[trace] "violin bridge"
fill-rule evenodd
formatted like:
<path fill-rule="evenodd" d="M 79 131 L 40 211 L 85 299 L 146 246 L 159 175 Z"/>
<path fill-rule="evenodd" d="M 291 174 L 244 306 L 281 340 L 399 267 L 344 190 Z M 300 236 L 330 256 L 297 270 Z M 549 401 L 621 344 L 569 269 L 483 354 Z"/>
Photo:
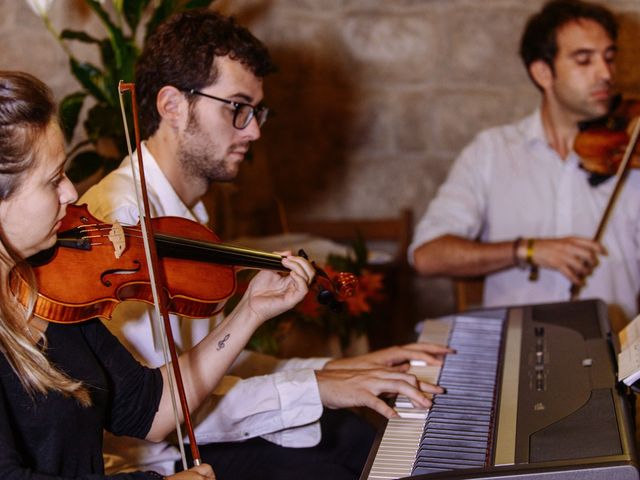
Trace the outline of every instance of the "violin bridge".
<path fill-rule="evenodd" d="M 116 220 L 113 224 L 109 232 L 108 237 L 112 244 L 114 249 L 114 254 L 116 259 L 119 259 L 123 252 L 126 246 L 126 242 L 123 228 L 120 223 Z"/>

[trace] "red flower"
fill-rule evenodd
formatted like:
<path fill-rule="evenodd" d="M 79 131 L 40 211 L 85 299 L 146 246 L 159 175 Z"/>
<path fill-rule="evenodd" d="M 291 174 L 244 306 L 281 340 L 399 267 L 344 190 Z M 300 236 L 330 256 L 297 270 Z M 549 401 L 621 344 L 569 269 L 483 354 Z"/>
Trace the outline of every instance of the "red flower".
<path fill-rule="evenodd" d="M 384 297 L 383 292 L 383 274 L 379 273 L 372 273 L 364 269 L 359 277 L 358 275 L 358 285 L 353 296 L 344 299 L 349 315 L 354 317 L 371 311 L 371 301 L 381 301 Z M 337 272 L 328 264 L 324 269 L 328 276 L 333 279 L 337 276 Z"/>
<path fill-rule="evenodd" d="M 295 308 L 296 311 L 303 315 L 316 318 L 322 314 L 320 308 L 322 307 L 318 302 L 316 298 L 316 293 L 312 288 L 307 294 L 299 304 Z"/>

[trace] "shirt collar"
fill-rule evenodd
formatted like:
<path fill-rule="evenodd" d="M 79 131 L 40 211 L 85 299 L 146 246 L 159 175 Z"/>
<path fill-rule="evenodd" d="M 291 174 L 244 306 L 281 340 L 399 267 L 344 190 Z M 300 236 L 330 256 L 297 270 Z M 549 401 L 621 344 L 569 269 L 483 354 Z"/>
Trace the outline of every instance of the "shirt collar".
<path fill-rule="evenodd" d="M 531 145 L 540 145 L 552 152 L 559 160 L 560 158 L 555 151 L 550 146 L 546 137 L 543 125 L 541 111 L 539 106 L 533 113 L 523 119 L 519 125 L 522 130 L 527 142 Z M 564 162 L 564 164 L 576 167 L 579 165 L 580 161 L 576 153 L 572 150 Z"/>
<path fill-rule="evenodd" d="M 156 194 L 158 202 L 162 204 L 165 215 L 185 218 L 196 221 L 202 224 L 207 224 L 209 220 L 209 216 L 203 203 L 200 199 L 193 208 L 187 207 L 178 195 L 163 172 L 152 154 L 147 147 L 145 142 L 142 142 L 141 146 L 143 157 L 145 164 L 145 176 L 147 180 L 147 184 L 153 186 L 153 190 L 149 195 Z"/>
<path fill-rule="evenodd" d="M 541 110 L 539 106 L 533 113 L 523 119 L 521 123 L 521 127 L 524 133 L 525 137 L 529 143 L 539 143 L 548 144 L 545 134 L 542 121 Z"/>

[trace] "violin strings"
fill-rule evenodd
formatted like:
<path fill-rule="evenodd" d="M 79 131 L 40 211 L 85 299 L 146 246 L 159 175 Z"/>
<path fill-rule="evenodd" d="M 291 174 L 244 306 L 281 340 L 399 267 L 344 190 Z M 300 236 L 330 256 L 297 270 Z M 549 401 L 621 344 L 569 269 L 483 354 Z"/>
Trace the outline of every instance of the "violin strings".
<path fill-rule="evenodd" d="M 263 268 L 272 269 L 280 267 L 284 269 L 280 262 L 282 258 L 278 255 L 266 253 L 224 244 L 218 244 L 192 239 L 176 237 L 164 234 L 155 234 L 156 239 L 159 243 L 175 247 L 182 247 L 205 254 L 218 253 L 224 254 L 229 264 L 255 268 Z M 106 224 L 92 224 L 78 227 L 83 239 L 89 239 L 92 246 L 98 246 L 109 245 L 109 242 L 96 242 L 95 239 L 108 238 L 109 234 L 94 232 L 111 232 L 113 226 Z M 341 278 L 331 279 L 326 272 L 314 263 L 314 267 L 318 276 L 323 277 L 337 290 L 341 290 L 345 287 L 350 286 L 354 280 Z M 131 226 L 123 226 L 123 230 L 128 237 L 142 239 L 142 234 L 140 228 Z"/>
<path fill-rule="evenodd" d="M 176 247 L 183 247 L 206 254 L 213 254 L 217 253 L 224 254 L 230 264 L 259 268 L 284 268 L 281 264 L 281 257 L 276 254 L 271 254 L 252 250 L 225 244 L 217 244 L 193 239 L 183 238 L 162 234 L 156 234 L 156 240 L 166 245 Z M 82 232 L 83 238 L 90 239 L 91 245 L 100 246 L 110 244 L 107 242 L 95 242 L 94 240 L 100 238 L 106 238 L 109 236 L 104 233 L 95 234 L 94 232 L 110 232 L 113 226 L 106 224 L 92 224 L 79 227 L 78 230 Z M 133 238 L 142 238 L 141 230 L 137 227 L 129 227 L 125 226 L 123 229 L 126 236 Z M 91 232 L 90 236 L 87 232 Z"/>

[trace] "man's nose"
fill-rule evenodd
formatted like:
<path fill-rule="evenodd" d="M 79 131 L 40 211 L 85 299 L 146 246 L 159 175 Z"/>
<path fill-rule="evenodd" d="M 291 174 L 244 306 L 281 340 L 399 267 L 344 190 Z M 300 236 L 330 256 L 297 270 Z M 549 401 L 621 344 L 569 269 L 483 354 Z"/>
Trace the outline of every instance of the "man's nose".
<path fill-rule="evenodd" d="M 249 141 L 254 141 L 260 138 L 261 134 L 261 127 L 259 126 L 257 117 L 254 116 L 249 123 L 242 132 L 243 132 Z"/>
<path fill-rule="evenodd" d="M 603 57 L 600 57 L 597 65 L 598 69 L 598 74 L 602 80 L 611 81 L 613 80 L 615 68 L 614 63 L 610 61 Z"/>

